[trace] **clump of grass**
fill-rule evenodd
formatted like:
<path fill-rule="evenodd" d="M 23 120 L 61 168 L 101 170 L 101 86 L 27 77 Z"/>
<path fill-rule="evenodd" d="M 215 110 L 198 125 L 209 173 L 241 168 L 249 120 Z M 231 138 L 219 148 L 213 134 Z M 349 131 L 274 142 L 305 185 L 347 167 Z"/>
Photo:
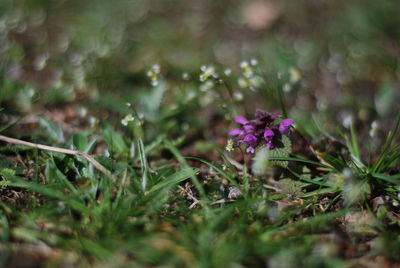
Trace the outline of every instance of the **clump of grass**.
<path fill-rule="evenodd" d="M 396 25 L 395 5 L 390 3 L 365 5 L 332 3 L 340 19 L 319 30 L 314 20 L 325 19 L 326 11 L 306 13 L 316 8 L 310 1 L 305 8 L 296 3 L 293 7 L 256 4 L 259 10 L 279 17 L 287 26 L 264 28 L 275 39 L 265 43 L 261 31 L 251 32 L 247 14 L 239 25 L 234 20 L 251 2 L 236 6 L 225 0 L 220 3 L 207 0 L 196 4 L 180 0 L 173 4 L 160 1 L 138 1 L 127 4 L 96 1 L 80 6 L 68 1 L 56 4 L 6 1 L 0 4 L 0 38 L 1 80 L 0 97 L 0 214 L 0 263 L 5 266 L 25 266 L 25 260 L 36 266 L 161 266 L 184 267 L 244 266 L 257 267 L 341 267 L 365 261 L 371 266 L 400 262 L 395 253 L 400 244 L 396 236 L 399 230 L 399 137 L 400 115 L 392 123 L 396 94 L 395 76 L 397 68 L 392 55 L 397 34 L 392 29 Z M 233 35 L 251 39 L 257 57 L 245 56 L 248 47 L 236 44 L 246 40 L 229 39 Z M 182 23 L 187 14 L 180 11 L 193 9 L 202 12 L 194 24 Z M 190 30 L 182 29 L 185 41 L 176 39 L 177 25 L 190 25 Z M 203 47 L 211 44 L 212 52 L 198 48 L 201 35 L 210 42 L 200 41 Z M 206 32 L 200 31 L 206 22 L 216 26 Z M 304 24 L 291 21 L 295 16 L 305 16 Z M 174 21 L 165 20 L 163 11 L 174 15 Z M 239 32 L 218 23 L 222 21 L 235 26 Z M 369 94 L 370 88 L 379 87 L 377 94 Z M 386 136 L 382 134 L 389 124 L 393 126 Z M 294 24 L 299 36 L 288 31 Z M 374 27 L 365 27 L 374 16 Z M 233 122 L 241 126 L 229 132 Z M 99 4 L 99 12 L 93 10 L 93 3 Z M 344 38 L 336 32 L 348 32 Z M 314 36 L 322 36 L 324 40 L 314 40 Z M 356 92 L 358 86 L 363 88 L 362 94 Z M 182 15 L 176 18 L 175 9 Z M 255 120 L 247 120 L 255 113 Z M 259 109 L 281 113 L 268 113 Z"/>

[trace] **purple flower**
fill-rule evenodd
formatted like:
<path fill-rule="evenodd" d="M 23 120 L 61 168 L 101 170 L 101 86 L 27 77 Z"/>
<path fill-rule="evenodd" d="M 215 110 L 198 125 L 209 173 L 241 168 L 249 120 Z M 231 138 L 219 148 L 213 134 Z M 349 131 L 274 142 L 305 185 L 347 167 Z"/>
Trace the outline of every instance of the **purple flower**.
<path fill-rule="evenodd" d="M 281 117 L 279 113 L 269 113 L 260 109 L 257 109 L 255 114 L 255 118 L 261 121 L 266 121 L 271 123 L 275 120 Z"/>
<path fill-rule="evenodd" d="M 247 135 L 241 140 L 251 146 L 256 146 L 259 142 L 257 138 L 253 135 L 251 134 L 249 134 Z"/>
<path fill-rule="evenodd" d="M 276 148 L 275 147 L 275 146 L 273 142 L 274 141 L 274 137 L 276 136 L 274 131 L 272 129 L 268 128 L 267 128 L 264 133 L 264 137 L 266 144 L 266 146 L 270 149 Z M 276 131 L 276 127 L 274 127 L 275 129 Z"/>
<path fill-rule="evenodd" d="M 268 128 L 268 129 L 265 130 L 264 135 L 265 140 L 267 141 L 271 140 L 274 135 L 275 135 L 273 131 L 272 130 Z"/>
<path fill-rule="evenodd" d="M 235 116 L 235 122 L 239 123 L 240 124 L 244 125 L 248 123 L 248 121 L 245 117 L 241 116 L 237 116 L 236 118 Z"/>
<path fill-rule="evenodd" d="M 231 130 L 229 133 L 230 136 L 236 136 L 241 135 L 245 132 L 244 131 L 236 128 L 236 129 Z"/>
<path fill-rule="evenodd" d="M 280 123 L 279 128 L 279 130 L 281 134 L 285 134 L 289 132 L 290 128 L 293 123 L 293 120 L 291 119 L 285 119 Z"/>
<path fill-rule="evenodd" d="M 255 119 L 249 120 L 242 116 L 235 117 L 235 122 L 241 125 L 240 128 L 236 128 L 230 131 L 228 135 L 237 137 L 237 147 L 244 143 L 246 144 L 246 153 L 255 153 L 256 148 L 262 144 L 266 146 L 270 149 L 272 149 L 283 146 L 282 141 L 281 143 L 282 134 L 287 134 L 290 132 L 290 128 L 293 123 L 293 119 L 284 119 L 279 125 L 274 122 L 281 117 L 279 113 L 271 113 L 258 109 L 255 113 Z"/>
<path fill-rule="evenodd" d="M 253 147 L 249 146 L 248 146 L 246 150 L 247 153 L 255 153 L 255 149 Z"/>
<path fill-rule="evenodd" d="M 255 127 L 251 125 L 247 124 L 248 125 L 244 125 L 243 128 L 244 132 L 247 133 L 252 133 L 255 129 Z"/>

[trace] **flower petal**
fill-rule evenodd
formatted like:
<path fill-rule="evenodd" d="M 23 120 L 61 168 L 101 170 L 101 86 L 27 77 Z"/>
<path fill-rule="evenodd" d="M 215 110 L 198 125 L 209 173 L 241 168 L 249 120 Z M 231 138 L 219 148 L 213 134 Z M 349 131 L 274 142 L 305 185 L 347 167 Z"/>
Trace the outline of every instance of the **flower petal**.
<path fill-rule="evenodd" d="M 248 125 L 244 125 L 243 128 L 245 133 L 250 133 L 254 131 L 255 129 L 256 128 L 252 125 L 246 124 Z"/>
<path fill-rule="evenodd" d="M 248 121 L 245 117 L 241 116 L 237 116 L 236 118 L 235 116 L 235 120 L 234 118 L 235 122 L 236 122 L 243 125 L 247 123 Z"/>
<path fill-rule="evenodd" d="M 241 135 L 245 132 L 244 131 L 237 128 L 232 130 L 229 132 L 230 137 L 231 136 L 236 136 Z"/>
<path fill-rule="evenodd" d="M 267 142 L 266 145 L 269 149 L 274 149 L 275 147 L 273 143 L 272 144 L 272 140 L 271 140 Z"/>
<path fill-rule="evenodd" d="M 291 119 L 285 119 L 280 123 L 279 128 L 280 133 L 284 134 L 288 132 L 289 132 L 290 128 L 293 123 L 293 120 Z"/>
<path fill-rule="evenodd" d="M 266 129 L 264 133 L 264 137 L 266 141 L 270 141 L 275 134 L 271 129 Z"/>
<path fill-rule="evenodd" d="M 249 146 L 246 150 L 247 153 L 255 153 L 255 149 L 253 147 Z"/>
<path fill-rule="evenodd" d="M 293 123 L 293 119 L 284 119 L 281 123 L 281 125 L 287 126 L 291 126 Z"/>
<path fill-rule="evenodd" d="M 263 119 L 269 117 L 269 113 L 263 110 L 259 109 L 257 109 L 255 113 L 255 118 L 262 120 Z"/>
<path fill-rule="evenodd" d="M 250 134 L 246 135 L 243 139 L 243 142 L 245 142 L 249 144 L 250 145 L 256 144 L 258 141 L 258 140 L 254 135 Z"/>

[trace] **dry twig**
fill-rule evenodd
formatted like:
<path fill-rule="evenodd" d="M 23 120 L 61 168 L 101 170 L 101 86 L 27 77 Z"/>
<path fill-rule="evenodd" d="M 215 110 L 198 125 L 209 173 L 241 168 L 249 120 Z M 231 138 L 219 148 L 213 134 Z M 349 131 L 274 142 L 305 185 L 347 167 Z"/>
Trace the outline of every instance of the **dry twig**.
<path fill-rule="evenodd" d="M 97 169 L 103 173 L 107 175 L 111 175 L 111 172 L 108 170 L 91 156 L 85 153 L 75 150 L 68 149 L 55 147 L 39 144 L 23 141 L 18 139 L 12 138 L 6 136 L 0 135 L 0 141 L 2 141 L 13 144 L 31 147 L 37 149 L 49 151 L 72 155 L 84 158 L 85 159 L 90 163 Z"/>

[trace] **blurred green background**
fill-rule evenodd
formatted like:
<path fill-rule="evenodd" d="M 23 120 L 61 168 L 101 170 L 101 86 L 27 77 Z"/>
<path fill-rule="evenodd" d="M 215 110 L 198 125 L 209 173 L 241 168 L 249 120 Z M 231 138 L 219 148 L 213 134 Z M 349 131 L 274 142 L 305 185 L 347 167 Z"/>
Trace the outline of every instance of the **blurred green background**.
<path fill-rule="evenodd" d="M 49 0 L 35 1 L 27 0 L 17 1 L 3 0 L 0 4 L 0 66 L 2 77 L 0 104 L 9 113 L 28 114 L 41 109 L 60 105 L 85 103 L 89 107 L 113 107 L 114 111 L 124 113 L 124 108 L 115 108 L 128 100 L 142 102 L 138 94 L 152 90 L 145 73 L 152 64 L 160 64 L 168 88 L 178 91 L 183 87 L 197 89 L 200 65 L 214 64 L 221 71 L 228 67 L 238 74 L 240 61 L 256 58 L 259 62 L 258 68 L 265 82 L 256 92 L 245 93 L 245 101 L 235 109 L 240 114 L 247 105 L 246 113 L 252 114 L 255 106 L 270 110 L 278 110 L 279 106 L 273 94 L 275 88 L 283 88 L 285 93 L 285 103 L 290 115 L 296 119 L 300 127 L 305 121 L 306 132 L 316 138 L 320 133 L 319 128 L 332 132 L 351 115 L 355 120 L 361 135 L 367 136 L 371 121 L 377 120 L 383 130 L 391 128 L 393 117 L 399 109 L 400 6 L 397 0 L 335 1 L 324 0 L 276 1 L 203 0 L 199 1 L 178 0 L 86 1 Z M 191 77 L 191 81 L 182 86 L 182 75 L 186 71 Z M 235 90 L 239 87 L 234 78 L 229 86 Z M 168 100 L 170 105 L 178 103 L 175 96 Z M 97 114 L 100 119 L 108 118 L 108 114 Z M 170 90 L 163 95 L 173 95 Z M 183 114 L 188 107 L 180 109 Z"/>

